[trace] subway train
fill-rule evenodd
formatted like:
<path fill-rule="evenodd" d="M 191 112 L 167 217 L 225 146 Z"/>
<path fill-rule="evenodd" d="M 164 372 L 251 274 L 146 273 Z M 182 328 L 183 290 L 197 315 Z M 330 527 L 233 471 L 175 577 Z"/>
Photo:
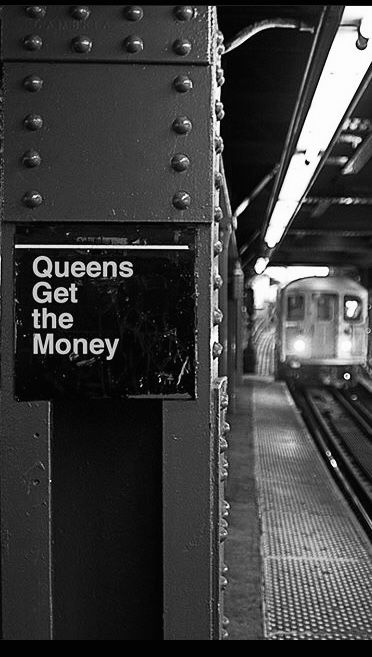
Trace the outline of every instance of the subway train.
<path fill-rule="evenodd" d="M 344 277 L 331 276 L 325 278 L 311 277 L 291 282 L 280 291 L 278 302 L 278 316 L 275 355 L 275 373 L 277 379 L 301 383 L 310 383 L 314 382 L 341 387 L 351 386 L 356 380 L 357 373 L 367 360 L 368 320 L 368 291 L 354 280 Z"/>

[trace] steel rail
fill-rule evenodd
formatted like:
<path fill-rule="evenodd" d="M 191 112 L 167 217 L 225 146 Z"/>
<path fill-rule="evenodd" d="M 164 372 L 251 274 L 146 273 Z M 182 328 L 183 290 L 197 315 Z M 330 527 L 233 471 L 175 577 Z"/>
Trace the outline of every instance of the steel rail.
<path fill-rule="evenodd" d="M 352 462 L 348 451 L 342 447 L 340 441 L 331 430 L 308 390 L 303 391 L 293 387 L 290 392 L 301 411 L 305 422 L 319 449 L 321 454 L 333 476 L 358 517 L 370 538 L 372 538 L 372 496 L 368 479 L 364 484 L 362 479 L 367 479 L 357 466 Z"/>

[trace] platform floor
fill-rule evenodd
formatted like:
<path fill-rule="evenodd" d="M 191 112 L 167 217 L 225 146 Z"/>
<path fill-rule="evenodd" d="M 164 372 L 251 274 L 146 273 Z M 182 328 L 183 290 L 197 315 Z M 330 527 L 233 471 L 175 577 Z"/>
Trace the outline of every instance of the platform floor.
<path fill-rule="evenodd" d="M 226 495 L 232 507 L 230 537 L 226 547 L 226 559 L 230 569 L 230 585 L 226 597 L 226 614 L 230 620 L 230 640 L 372 640 L 372 553 L 370 543 L 327 470 L 284 384 L 264 378 L 246 377 L 245 384 L 238 390 L 237 411 L 231 419 L 232 433 L 230 440 L 230 476 Z"/>

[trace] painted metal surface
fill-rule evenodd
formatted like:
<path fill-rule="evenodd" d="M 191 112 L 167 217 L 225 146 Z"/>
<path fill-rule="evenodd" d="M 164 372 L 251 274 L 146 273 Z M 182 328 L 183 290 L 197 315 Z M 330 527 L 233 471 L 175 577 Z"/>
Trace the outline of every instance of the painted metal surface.
<path fill-rule="evenodd" d="M 1 247 L 2 251 L 2 316 L 1 361 L 0 463 L 1 469 L 1 554 L 2 639 L 11 640 L 49 640 L 52 635 L 52 621 L 51 500 L 51 411 L 49 403 L 41 402 L 20 404 L 14 401 L 13 358 L 14 352 L 13 289 L 13 252 L 14 230 L 12 225 L 2 227 Z"/>
<path fill-rule="evenodd" d="M 123 7 L 99 5 L 74 9 L 75 21 L 71 17 L 71 6 L 45 6 L 45 10 L 7 5 L 3 11 L 5 75 L 5 179 L 2 254 L 3 280 L 2 323 L 2 456 L 2 536 L 14 537 L 3 563 L 3 639 L 119 638 L 219 639 L 212 583 L 220 551 L 211 510 L 216 503 L 213 482 L 218 473 L 213 458 L 213 380 L 218 377 L 220 355 L 218 292 L 222 284 L 218 267 L 223 250 L 220 237 L 219 141 L 219 122 L 225 114 L 219 97 L 223 75 L 215 69 L 222 51 L 221 37 L 216 33 L 215 8 L 163 7 Z M 161 223 L 176 232 L 192 227 L 197 243 L 193 294 L 199 300 L 196 313 L 197 399 L 181 401 L 108 400 L 17 403 L 14 388 L 14 258 L 16 225 L 45 237 L 48 228 L 57 232 L 71 226 L 88 240 L 107 229 L 114 240 L 139 225 L 149 240 Z M 44 490 L 45 497 L 33 512 L 32 532 L 36 532 L 38 559 L 24 559 L 32 545 L 30 527 L 24 519 L 30 500 L 14 488 L 19 472 L 28 472 L 28 466 L 37 491 Z M 23 464 L 22 455 L 28 453 L 30 433 L 42 436 L 45 430 L 44 443 L 36 441 L 32 459 Z M 30 467 L 45 462 L 49 458 L 43 481 Z M 23 558 L 22 579 L 16 573 Z"/>
<path fill-rule="evenodd" d="M 168 63 L 172 62 L 204 64 L 211 64 L 212 46 L 208 24 L 212 19 L 212 8 L 205 6 L 188 7 L 190 13 L 182 12 L 181 7 L 154 5 L 138 6 L 136 14 L 130 6 L 112 5 L 89 5 L 85 17 L 76 16 L 77 6 L 55 5 L 45 5 L 45 12 L 37 17 L 30 15 L 27 7 L 19 5 L 5 5 L 3 11 L 4 29 L 4 60 L 21 61 L 27 60 L 40 61 L 99 61 Z"/>
<path fill-rule="evenodd" d="M 194 87 L 189 93 L 179 93 L 173 85 L 185 67 L 174 65 L 156 67 L 152 66 L 105 64 L 55 64 L 49 63 L 14 63 L 5 65 L 5 142 L 10 145 L 5 163 L 5 221 L 18 222 L 146 222 L 211 222 L 213 218 L 212 192 L 214 188 L 211 109 L 211 96 L 206 91 L 212 87 L 212 73 L 210 67 L 186 67 Z M 182 172 L 175 168 L 175 155 L 189 158 L 190 166 Z M 41 159 L 40 166 L 30 167 L 24 164 L 31 151 L 35 151 Z M 40 91 L 29 92 L 28 85 L 40 86 Z M 30 129 L 38 122 L 43 124 L 40 129 Z"/>

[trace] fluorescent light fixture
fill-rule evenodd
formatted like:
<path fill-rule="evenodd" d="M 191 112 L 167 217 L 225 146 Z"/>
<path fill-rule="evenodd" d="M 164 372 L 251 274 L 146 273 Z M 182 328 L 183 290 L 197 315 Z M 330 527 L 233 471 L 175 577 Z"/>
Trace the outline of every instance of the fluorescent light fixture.
<path fill-rule="evenodd" d="M 372 36 L 372 6 L 361 6 L 357 7 L 347 6 L 326 61 L 296 146 L 296 150 L 291 160 L 267 229 L 264 240 L 269 248 L 273 248 L 280 242 L 287 227 L 298 208 L 319 165 L 321 160 L 372 62 L 372 39 L 367 43 L 367 47 L 363 50 L 358 49 L 356 45 L 361 24 Z"/>
<path fill-rule="evenodd" d="M 259 275 L 263 274 L 266 269 L 269 262 L 269 258 L 267 258 L 259 257 L 255 265 L 254 269 L 256 274 Z"/>

